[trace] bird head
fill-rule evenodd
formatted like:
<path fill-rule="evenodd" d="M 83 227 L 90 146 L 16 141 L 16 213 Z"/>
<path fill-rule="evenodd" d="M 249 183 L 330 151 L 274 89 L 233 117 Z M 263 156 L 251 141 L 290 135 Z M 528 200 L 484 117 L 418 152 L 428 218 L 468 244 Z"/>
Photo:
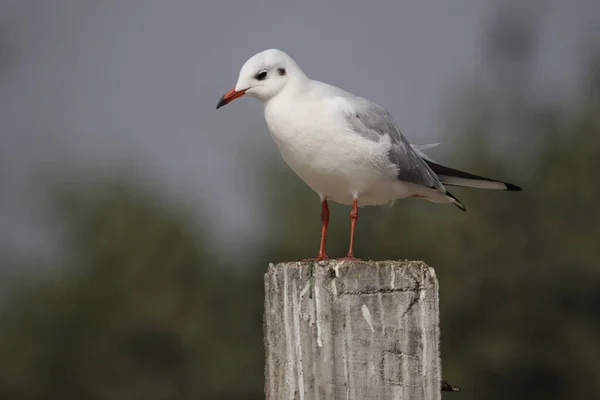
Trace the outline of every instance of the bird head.
<path fill-rule="evenodd" d="M 240 71 L 236 85 L 221 98 L 217 105 L 217 109 L 244 95 L 254 97 L 263 102 L 266 102 L 278 95 L 282 90 L 292 82 L 306 77 L 292 58 L 283 51 L 275 49 L 270 49 L 261 52 L 253 56 L 244 63 Z"/>

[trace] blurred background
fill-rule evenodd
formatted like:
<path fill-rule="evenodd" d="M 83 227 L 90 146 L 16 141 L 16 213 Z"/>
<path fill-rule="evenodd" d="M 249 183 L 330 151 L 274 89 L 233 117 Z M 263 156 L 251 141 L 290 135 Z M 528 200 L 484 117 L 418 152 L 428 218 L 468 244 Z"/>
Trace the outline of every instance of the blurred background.
<path fill-rule="evenodd" d="M 418 201 L 400 201 L 392 208 L 362 208 L 357 233 L 357 255 L 368 259 L 422 259 L 435 268 L 440 281 L 443 376 L 464 391 L 444 396 L 459 399 L 600 399 L 600 81 L 600 3 L 596 0 L 545 1 L 467 0 L 283 2 L 279 1 L 105 0 L 0 0 L 0 399 L 183 399 L 263 399 L 262 278 L 268 263 L 316 255 L 320 231 L 319 198 L 285 166 L 268 134 L 259 102 L 242 99 L 217 112 L 214 108 L 220 96 L 234 85 L 241 64 L 254 53 L 274 46 L 289 52 L 310 77 L 331 83 L 385 105 L 413 144 L 442 143 L 428 152 L 436 161 L 524 186 L 522 193 L 454 189 L 469 211 Z M 348 207 L 333 205 L 328 247 L 329 256 L 344 255 L 349 234 Z"/>

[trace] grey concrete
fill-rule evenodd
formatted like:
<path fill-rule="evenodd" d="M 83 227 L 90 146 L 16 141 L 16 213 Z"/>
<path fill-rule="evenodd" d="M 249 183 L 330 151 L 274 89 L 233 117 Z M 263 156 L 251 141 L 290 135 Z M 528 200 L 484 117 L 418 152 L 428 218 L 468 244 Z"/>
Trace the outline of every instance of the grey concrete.
<path fill-rule="evenodd" d="M 270 265 L 265 277 L 265 308 L 264 321 L 266 360 L 265 377 L 266 400 L 330 400 L 335 399 L 352 400 L 391 399 L 432 400 L 441 398 L 441 367 L 439 345 L 438 285 L 434 270 L 421 262 L 401 261 L 365 262 L 330 261 L 315 263 L 292 262 Z"/>

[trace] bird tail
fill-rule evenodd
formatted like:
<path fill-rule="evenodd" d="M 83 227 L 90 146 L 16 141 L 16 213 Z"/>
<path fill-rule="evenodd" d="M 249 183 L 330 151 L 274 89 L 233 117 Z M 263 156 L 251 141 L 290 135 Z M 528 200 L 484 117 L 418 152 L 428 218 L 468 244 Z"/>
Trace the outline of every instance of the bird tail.
<path fill-rule="evenodd" d="M 440 165 L 428 159 L 424 159 L 424 160 L 435 174 L 439 177 L 440 181 L 445 185 L 452 186 L 475 188 L 497 190 L 520 191 L 523 189 L 522 188 L 513 184 L 476 175 Z"/>

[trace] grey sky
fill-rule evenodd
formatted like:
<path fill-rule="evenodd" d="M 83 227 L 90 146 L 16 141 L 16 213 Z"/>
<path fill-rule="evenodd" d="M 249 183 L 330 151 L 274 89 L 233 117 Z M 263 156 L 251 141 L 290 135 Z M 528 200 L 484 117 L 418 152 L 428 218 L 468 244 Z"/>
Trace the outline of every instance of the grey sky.
<path fill-rule="evenodd" d="M 459 80 L 483 80 L 482 44 L 494 0 L 346 1 L 282 1 L 102 0 L 0 0 L 0 177 L 3 189 L 0 195 L 0 243 L 11 246 L 32 242 L 36 214 L 30 213 L 37 200 L 24 202 L 35 189 L 31 176 L 47 167 L 71 161 L 103 164 L 140 163 L 151 169 L 151 175 L 171 190 L 188 194 L 192 199 L 203 197 L 214 210 L 213 219 L 226 233 L 239 233 L 242 237 L 252 230 L 252 171 L 244 167 L 243 149 L 250 148 L 275 154 L 258 102 L 239 101 L 218 112 L 214 108 L 219 97 L 234 84 L 241 64 L 256 52 L 275 46 L 289 52 L 310 77 L 329 82 L 378 102 L 388 108 L 410 140 L 420 143 L 436 140 L 444 94 Z M 600 37 L 600 4 L 597 0 L 529 1 L 536 5 L 536 22 L 540 30 L 540 54 L 536 63 L 535 80 L 550 89 L 569 85 L 576 75 L 585 38 Z"/>

